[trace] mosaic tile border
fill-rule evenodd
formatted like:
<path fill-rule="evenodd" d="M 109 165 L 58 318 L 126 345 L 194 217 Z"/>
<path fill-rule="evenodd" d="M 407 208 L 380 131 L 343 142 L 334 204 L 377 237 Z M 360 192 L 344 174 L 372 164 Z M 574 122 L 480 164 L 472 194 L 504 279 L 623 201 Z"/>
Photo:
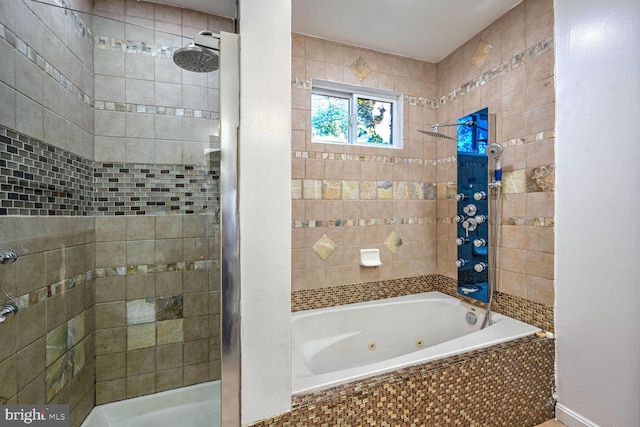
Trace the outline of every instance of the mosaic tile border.
<path fill-rule="evenodd" d="M 52 215 L 89 216 L 93 210 L 92 192 L 93 188 L 92 175 L 93 163 L 89 160 L 72 153 L 10 129 L 0 126 L 0 215 Z"/>
<path fill-rule="evenodd" d="M 436 220 L 432 218 L 408 217 L 393 217 L 395 218 L 344 219 L 322 220 L 298 220 L 292 221 L 292 229 L 313 228 L 347 227 L 378 226 L 387 225 L 394 225 L 431 224 L 435 224 Z"/>
<path fill-rule="evenodd" d="M 362 162 L 392 163 L 397 164 L 414 164 L 431 165 L 435 166 L 437 164 L 436 160 L 432 160 L 417 158 L 390 156 L 352 154 L 329 152 L 318 152 L 310 151 L 292 150 L 292 158 L 297 158 L 325 160 L 336 160 Z"/>
<path fill-rule="evenodd" d="M 291 295 L 291 306 L 292 312 L 329 307 L 353 303 L 376 300 L 420 293 L 436 290 L 438 276 L 431 275 L 356 284 L 346 284 L 324 288 L 310 289 L 293 291 Z"/>
<path fill-rule="evenodd" d="M 454 100 L 459 97 L 464 95 L 474 90 L 512 70 L 530 61 L 554 48 L 555 40 L 553 35 L 545 40 L 541 41 L 510 58 L 506 60 L 472 80 L 455 89 L 447 94 L 440 97 L 437 101 L 438 107 Z"/>
<path fill-rule="evenodd" d="M 457 294 L 457 280 L 438 274 L 432 275 L 354 284 L 346 284 L 322 288 L 293 291 L 291 295 L 291 302 L 292 312 L 335 306 L 432 291 L 438 291 L 473 304 L 484 307 L 484 305 L 475 300 Z M 528 323 L 546 331 L 554 332 L 554 308 L 519 297 L 495 291 L 493 311 Z"/>
<path fill-rule="evenodd" d="M 94 109 L 99 110 L 121 112 L 137 113 L 155 115 L 180 117 L 209 119 L 219 119 L 219 112 L 204 110 L 187 109 L 183 108 L 157 106 L 153 105 L 147 105 L 128 103 L 104 101 L 95 101 Z"/>
<path fill-rule="evenodd" d="M 219 168 L 212 168 L 208 165 L 187 165 L 115 163 L 94 163 L 94 216 L 117 215 L 128 215 L 197 214 L 214 212 L 220 197 L 217 183 L 220 177 Z"/>
<path fill-rule="evenodd" d="M 220 173 L 219 167 L 213 168 L 209 165 L 102 163 L 94 162 L 63 149 L 5 127 L 0 126 L 0 216 L 10 215 L 39 216 L 77 216 L 190 214 L 213 213 L 220 198 L 218 184 Z"/>
<path fill-rule="evenodd" d="M 388 373 L 336 387 L 325 391 L 294 397 L 292 411 L 254 424 L 257 427 L 267 426 L 366 425 L 465 425 L 500 426 L 505 425 L 534 426 L 553 418 L 555 403 L 553 392 L 555 387 L 554 368 L 555 340 L 530 336 L 524 338 Z"/>

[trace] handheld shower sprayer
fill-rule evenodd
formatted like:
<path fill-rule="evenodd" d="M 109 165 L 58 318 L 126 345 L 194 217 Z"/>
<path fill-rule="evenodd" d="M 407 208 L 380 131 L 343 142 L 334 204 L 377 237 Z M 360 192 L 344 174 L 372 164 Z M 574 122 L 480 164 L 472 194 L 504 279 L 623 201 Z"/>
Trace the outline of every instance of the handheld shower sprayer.
<path fill-rule="evenodd" d="M 502 145 L 495 143 L 489 143 L 486 148 L 486 154 L 489 158 L 493 158 L 495 161 L 494 177 L 496 182 L 501 182 L 502 176 L 502 170 L 500 162 L 500 157 L 503 151 Z"/>

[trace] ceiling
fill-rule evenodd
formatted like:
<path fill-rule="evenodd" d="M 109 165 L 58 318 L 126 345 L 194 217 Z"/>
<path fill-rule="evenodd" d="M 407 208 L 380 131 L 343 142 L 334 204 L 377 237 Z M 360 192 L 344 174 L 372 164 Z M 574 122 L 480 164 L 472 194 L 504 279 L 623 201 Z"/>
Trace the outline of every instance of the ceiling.
<path fill-rule="evenodd" d="M 520 2 L 522 0 L 292 0 L 292 31 L 329 40 L 431 62 L 438 62 Z M 151 0 L 160 3 L 164 3 L 232 18 L 236 17 L 236 0 Z"/>

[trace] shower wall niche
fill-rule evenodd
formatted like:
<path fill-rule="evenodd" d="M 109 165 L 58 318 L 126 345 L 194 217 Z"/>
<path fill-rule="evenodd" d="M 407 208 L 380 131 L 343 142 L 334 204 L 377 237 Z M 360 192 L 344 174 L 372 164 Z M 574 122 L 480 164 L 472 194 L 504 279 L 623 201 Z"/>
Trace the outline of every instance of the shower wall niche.
<path fill-rule="evenodd" d="M 455 262 L 458 272 L 458 293 L 487 303 L 489 299 L 489 250 L 489 211 L 488 159 L 486 152 L 486 147 L 489 141 L 489 119 L 488 108 L 458 119 L 457 136 L 457 172 L 458 192 L 456 196 L 457 206 L 457 215 L 453 218 L 457 226 L 457 236 L 456 240 L 458 257 Z"/>

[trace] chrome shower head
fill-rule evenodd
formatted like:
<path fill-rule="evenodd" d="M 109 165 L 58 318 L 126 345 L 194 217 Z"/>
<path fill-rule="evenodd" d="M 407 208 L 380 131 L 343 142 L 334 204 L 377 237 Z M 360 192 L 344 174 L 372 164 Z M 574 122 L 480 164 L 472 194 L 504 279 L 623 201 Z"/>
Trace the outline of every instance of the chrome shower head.
<path fill-rule="evenodd" d="M 446 135 L 439 133 L 437 130 L 433 132 L 431 131 L 417 130 L 420 132 L 428 135 L 433 136 L 437 138 L 449 139 L 450 140 L 455 140 L 455 139 Z"/>
<path fill-rule="evenodd" d="M 434 130 L 432 131 L 417 130 L 420 132 L 434 137 L 452 140 L 456 140 L 456 139 L 443 134 L 439 133 L 439 127 L 460 126 L 474 126 L 474 122 L 470 120 L 469 121 L 462 123 L 445 124 L 441 124 L 437 123 L 430 127 Z"/>
<path fill-rule="evenodd" d="M 173 60 L 176 65 L 188 71 L 197 72 L 211 72 L 219 69 L 218 46 L 218 40 L 211 31 L 202 31 L 194 38 L 194 42 L 187 46 L 176 50 L 173 55 Z"/>
<path fill-rule="evenodd" d="M 503 146 L 497 143 L 491 143 L 486 146 L 486 154 L 489 158 L 498 159 L 501 155 L 503 151 Z"/>

